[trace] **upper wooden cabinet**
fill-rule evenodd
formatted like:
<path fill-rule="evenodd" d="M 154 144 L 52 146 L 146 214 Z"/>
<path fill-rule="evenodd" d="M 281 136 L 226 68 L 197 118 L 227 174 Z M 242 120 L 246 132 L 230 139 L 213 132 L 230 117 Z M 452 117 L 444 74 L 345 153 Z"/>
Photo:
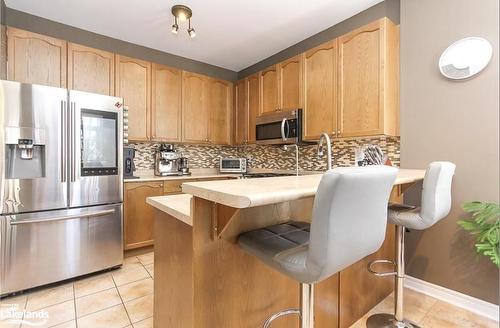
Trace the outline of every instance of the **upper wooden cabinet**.
<path fill-rule="evenodd" d="M 207 78 L 206 99 L 206 104 L 208 108 L 210 118 L 209 123 L 209 142 L 216 144 L 231 144 L 231 129 L 232 93 L 232 83 L 222 80 L 210 78 Z"/>
<path fill-rule="evenodd" d="M 278 73 L 278 66 L 274 65 L 260 72 L 261 103 L 261 114 L 266 114 L 274 112 L 279 110 L 279 99 L 278 80 L 279 82 Z"/>
<path fill-rule="evenodd" d="M 260 106 L 260 83 L 259 74 L 258 73 L 251 75 L 247 78 L 248 90 L 248 143 L 256 143 L 256 118 L 259 114 Z"/>
<path fill-rule="evenodd" d="M 7 29 L 8 66 L 7 79 L 25 83 L 39 84 L 57 87 L 66 87 L 67 47 L 67 42 L 62 40 L 9 27 Z"/>
<path fill-rule="evenodd" d="M 303 117 L 304 121 L 304 139 L 309 140 L 316 140 L 324 132 L 334 136 L 336 133 L 337 115 L 337 94 L 336 89 L 337 83 L 337 40 L 335 39 L 307 51 L 304 55 L 304 92 L 305 96 Z"/>
<path fill-rule="evenodd" d="M 116 96 L 124 98 L 124 103 L 128 108 L 129 114 L 128 119 L 129 131 L 129 135 L 128 139 L 132 141 L 146 141 L 150 140 L 150 120 L 151 98 L 151 63 L 149 62 L 123 56 L 117 54 L 116 59 Z"/>
<path fill-rule="evenodd" d="M 114 84 L 115 78 L 114 74 L 115 66 L 115 55 L 112 53 L 72 43 L 68 43 L 68 88 L 70 89 L 113 96 L 115 92 Z"/>
<path fill-rule="evenodd" d="M 399 82 L 398 33 L 397 28 L 388 18 L 383 18 L 353 31 L 339 38 L 339 122 L 338 133 L 343 137 L 376 135 L 381 134 L 393 135 L 397 134 L 399 124 L 398 119 L 399 103 L 398 105 Z"/>
<path fill-rule="evenodd" d="M 151 127 L 151 140 L 161 142 L 180 142 L 182 137 L 181 132 L 182 102 L 182 71 L 158 64 L 153 64 L 152 69 L 152 104 Z"/>
<path fill-rule="evenodd" d="M 248 141 L 249 124 L 248 119 L 248 90 L 247 79 L 239 80 L 235 85 L 235 96 L 236 100 L 235 107 L 235 144 L 246 144 Z"/>
<path fill-rule="evenodd" d="M 282 62 L 278 65 L 279 73 L 279 84 L 280 102 L 279 109 L 292 109 L 301 108 L 303 103 L 302 98 L 303 98 L 302 91 L 302 77 L 303 63 L 302 56 L 298 55 Z"/>
<path fill-rule="evenodd" d="M 209 111 L 206 102 L 207 77 L 202 75 L 183 71 L 182 76 L 182 141 L 188 142 L 207 143 L 209 142 Z"/>

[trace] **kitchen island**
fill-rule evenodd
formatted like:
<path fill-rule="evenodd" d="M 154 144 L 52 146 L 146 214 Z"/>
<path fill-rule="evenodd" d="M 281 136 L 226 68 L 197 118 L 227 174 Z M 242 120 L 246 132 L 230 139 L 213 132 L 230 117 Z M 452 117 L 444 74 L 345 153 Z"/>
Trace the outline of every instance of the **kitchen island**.
<path fill-rule="evenodd" d="M 239 248 L 236 242 L 239 233 L 291 220 L 310 221 L 313 200 L 322 175 L 316 175 L 186 183 L 182 185 L 183 195 L 154 197 L 148 198 L 147 202 L 155 208 L 155 306 L 154 317 L 155 327 L 203 328 L 207 327 L 234 328 L 260 327 L 267 316 L 282 309 L 299 306 L 299 283 L 268 267 Z M 367 262 L 377 258 L 394 258 L 394 226 L 388 225 L 385 241 L 380 250 L 315 286 L 315 328 L 348 327 L 393 291 L 393 277 L 375 277 L 366 270 Z M 399 201 L 404 190 L 424 177 L 424 170 L 400 170 L 390 200 Z M 298 318 L 291 316 L 282 318 L 273 323 L 273 327 L 298 327 Z"/>

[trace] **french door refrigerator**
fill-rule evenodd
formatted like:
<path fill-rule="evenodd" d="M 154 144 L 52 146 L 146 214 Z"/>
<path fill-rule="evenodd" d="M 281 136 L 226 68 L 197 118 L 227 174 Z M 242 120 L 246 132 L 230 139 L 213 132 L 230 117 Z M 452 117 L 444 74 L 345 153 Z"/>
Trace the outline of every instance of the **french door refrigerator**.
<path fill-rule="evenodd" d="M 0 81 L 0 296 L 121 265 L 123 260 L 122 231 L 122 211 L 123 189 L 122 171 L 123 127 L 122 99 L 118 98 L 45 86 Z"/>

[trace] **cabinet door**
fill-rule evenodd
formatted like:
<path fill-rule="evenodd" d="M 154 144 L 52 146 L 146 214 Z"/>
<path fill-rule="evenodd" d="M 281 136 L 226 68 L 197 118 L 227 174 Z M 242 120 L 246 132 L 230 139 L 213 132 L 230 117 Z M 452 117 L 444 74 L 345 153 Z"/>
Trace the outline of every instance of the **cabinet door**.
<path fill-rule="evenodd" d="M 259 74 L 257 73 L 252 75 L 247 78 L 248 89 L 248 143 L 255 143 L 256 139 L 256 118 L 259 114 L 260 108 L 260 83 Z"/>
<path fill-rule="evenodd" d="M 261 114 L 266 114 L 275 112 L 279 110 L 279 102 L 278 79 L 278 70 L 277 66 L 273 66 L 260 72 L 260 76 L 261 98 Z"/>
<path fill-rule="evenodd" d="M 205 100 L 206 95 L 207 79 L 205 76 L 189 72 L 183 71 L 182 88 L 182 141 L 189 142 L 209 143 L 209 133 L 208 129 L 210 116 L 209 117 L 208 107 Z"/>
<path fill-rule="evenodd" d="M 67 42 L 63 40 L 58 39 L 26 31 L 8 27 L 7 32 L 8 66 L 7 78 L 14 81 L 66 88 L 66 70 Z"/>
<path fill-rule="evenodd" d="M 157 64 L 153 64 L 152 89 L 152 109 L 151 122 L 152 132 L 151 130 L 152 140 L 162 142 L 181 142 L 181 118 L 182 114 L 181 110 L 182 100 L 182 71 Z"/>
<path fill-rule="evenodd" d="M 302 108 L 303 104 L 302 99 L 302 56 L 299 55 L 284 61 L 279 65 L 280 97 L 280 109 L 291 109 Z"/>
<path fill-rule="evenodd" d="M 163 195 L 163 182 L 155 182 L 141 183 L 125 183 L 124 212 L 124 246 L 125 250 L 152 245 L 154 237 L 154 212 L 153 207 L 149 206 L 146 202 L 147 197 L 159 196 Z"/>
<path fill-rule="evenodd" d="M 337 118 L 336 71 L 337 49 L 337 41 L 335 40 L 323 44 L 308 51 L 304 54 L 304 92 L 305 96 L 304 117 L 304 139 L 311 140 L 317 140 L 323 131 L 333 136 L 336 130 Z"/>
<path fill-rule="evenodd" d="M 72 43 L 68 43 L 68 88 L 70 89 L 107 95 L 113 96 L 115 91 L 114 85 L 115 77 L 114 71 L 115 67 L 115 57 L 113 53 L 108 52 Z"/>
<path fill-rule="evenodd" d="M 206 93 L 207 91 L 206 102 L 210 116 L 209 135 L 209 141 L 214 144 L 230 144 L 231 138 L 230 132 L 231 126 L 232 92 L 231 94 L 232 84 L 229 82 L 211 78 L 207 78 L 207 84 Z"/>
<path fill-rule="evenodd" d="M 151 91 L 151 63 L 144 61 L 123 56 L 116 55 L 116 96 L 124 98 L 124 104 L 128 106 L 128 110 L 129 140 L 134 141 L 150 141 L 150 113 Z"/>
<path fill-rule="evenodd" d="M 236 118 L 235 131 L 235 142 L 239 145 L 248 143 L 249 122 L 248 124 L 248 89 L 247 80 L 245 79 L 236 82 L 235 91 L 236 103 L 235 114 Z"/>
<path fill-rule="evenodd" d="M 339 108 L 340 130 L 342 136 L 362 136 L 383 133 L 383 101 L 381 91 L 383 61 L 381 56 L 383 52 L 383 33 L 380 21 L 376 21 L 347 34 L 339 38 Z"/>

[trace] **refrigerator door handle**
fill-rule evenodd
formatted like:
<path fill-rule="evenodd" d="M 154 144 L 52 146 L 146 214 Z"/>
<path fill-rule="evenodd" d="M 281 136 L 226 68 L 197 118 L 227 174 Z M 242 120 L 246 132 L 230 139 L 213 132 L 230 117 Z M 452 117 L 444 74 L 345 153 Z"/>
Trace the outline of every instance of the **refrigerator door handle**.
<path fill-rule="evenodd" d="M 71 182 L 75 182 L 76 180 L 75 168 L 76 162 L 75 156 L 76 130 L 76 121 L 75 123 L 76 115 L 75 111 L 76 112 L 75 108 L 76 106 L 75 102 L 70 102 L 70 176 Z"/>
<path fill-rule="evenodd" d="M 67 167 L 67 110 L 67 102 L 63 100 L 61 102 L 61 150 L 60 154 L 61 158 L 61 182 L 66 182 L 67 174 L 66 165 Z"/>
<path fill-rule="evenodd" d="M 81 213 L 75 214 L 56 217 L 51 218 L 47 219 L 37 219 L 17 221 L 14 220 L 9 223 L 12 225 L 30 224 L 37 223 L 59 221 L 72 219 L 86 217 L 94 217 L 103 216 L 114 213 L 116 209 L 112 209 L 108 210 L 104 210 L 85 213 Z"/>

